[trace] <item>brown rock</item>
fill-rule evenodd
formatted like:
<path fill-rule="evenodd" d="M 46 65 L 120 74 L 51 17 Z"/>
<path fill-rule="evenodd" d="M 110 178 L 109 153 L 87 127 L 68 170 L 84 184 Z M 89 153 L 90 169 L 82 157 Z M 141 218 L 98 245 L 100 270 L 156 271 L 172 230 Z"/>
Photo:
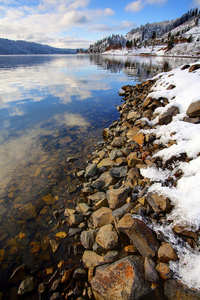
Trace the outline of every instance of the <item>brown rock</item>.
<path fill-rule="evenodd" d="M 158 243 L 151 229 L 142 221 L 138 219 L 134 218 L 133 219 L 131 214 L 126 214 L 119 222 L 117 227 L 119 231 L 121 231 L 127 234 L 142 256 L 146 257 L 150 256 L 154 257 L 158 249 Z"/>
<path fill-rule="evenodd" d="M 136 126 L 135 126 L 130 129 L 129 130 L 127 133 L 127 137 L 131 139 L 132 138 L 140 131 L 140 128 Z"/>
<path fill-rule="evenodd" d="M 187 110 L 186 114 L 190 117 L 200 117 L 200 100 L 195 102 L 194 102 L 190 104 Z"/>
<path fill-rule="evenodd" d="M 196 64 L 192 65 L 189 69 L 188 72 L 192 72 L 200 68 L 200 64 Z"/>
<path fill-rule="evenodd" d="M 200 291 L 191 288 L 191 289 L 177 280 L 173 279 L 172 279 L 165 281 L 164 292 L 165 290 L 165 295 L 168 299 L 177 300 L 199 300 L 200 298 Z"/>
<path fill-rule="evenodd" d="M 160 262 L 168 263 L 171 259 L 173 261 L 177 259 L 178 258 L 174 250 L 169 243 L 163 242 L 161 246 L 158 251 L 158 258 Z"/>
<path fill-rule="evenodd" d="M 93 251 L 86 250 L 83 255 L 82 260 L 86 268 L 95 267 L 99 266 L 100 265 L 105 264 L 104 258 Z"/>
<path fill-rule="evenodd" d="M 143 164 L 143 161 L 141 159 L 137 158 L 137 156 L 135 152 L 133 152 L 129 154 L 127 158 L 128 164 L 130 168 L 132 168 L 136 166 L 138 164 Z"/>
<path fill-rule="evenodd" d="M 91 216 L 92 222 L 95 228 L 101 227 L 107 224 L 111 224 L 114 220 L 113 221 L 112 210 L 110 208 L 106 207 L 103 207 L 93 213 Z"/>
<path fill-rule="evenodd" d="M 133 299 L 136 300 L 147 294 L 151 291 L 149 283 L 145 280 L 144 276 L 143 261 L 142 257 L 138 256 L 129 256 L 127 257 L 108 265 L 98 267 L 94 276 L 91 282 L 92 289 L 95 297 L 95 299 L 103 300 L 129 300 Z"/>
<path fill-rule="evenodd" d="M 156 266 L 156 270 L 161 278 L 164 280 L 170 279 L 172 276 L 172 272 L 167 264 L 161 262 Z"/>
<path fill-rule="evenodd" d="M 102 226 L 99 230 L 96 237 L 96 242 L 103 248 L 107 250 L 111 250 L 116 248 L 118 245 L 118 235 L 116 231 L 112 225 L 111 224 L 107 224 L 107 225 Z"/>
<path fill-rule="evenodd" d="M 179 112 L 179 111 L 178 107 L 174 106 L 173 106 L 169 108 L 165 113 L 160 116 L 159 120 L 159 124 L 161 125 L 165 125 L 169 124 L 172 120 L 173 116 L 177 115 Z"/>
<path fill-rule="evenodd" d="M 149 204 L 153 209 L 154 211 L 159 213 L 159 212 L 168 210 L 170 206 L 170 202 L 168 198 L 163 197 L 162 195 L 154 194 L 151 192 L 147 194 L 146 198 Z"/>
<path fill-rule="evenodd" d="M 197 237 L 197 233 L 189 230 L 182 226 L 176 225 L 175 225 L 173 229 L 174 231 L 175 232 L 179 234 L 194 238 L 195 240 Z"/>
<path fill-rule="evenodd" d="M 134 142 L 135 141 L 138 145 L 143 145 L 144 141 L 144 134 L 141 132 L 139 132 L 132 138 Z"/>
<path fill-rule="evenodd" d="M 20 285 L 18 289 L 18 295 L 23 295 L 31 291 L 35 288 L 35 285 L 34 278 L 30 276 L 26 278 L 25 278 Z"/>
<path fill-rule="evenodd" d="M 140 118 L 141 116 L 141 114 L 136 111 L 130 111 L 127 117 L 127 120 L 131 121 L 129 120 L 135 121 L 135 120 Z"/>
<path fill-rule="evenodd" d="M 144 266 L 145 272 L 145 276 L 146 280 L 150 281 L 151 282 L 159 282 L 159 277 L 156 271 L 156 266 L 154 262 L 151 258 L 147 257 L 145 259 Z"/>
<path fill-rule="evenodd" d="M 126 200 L 131 189 L 130 187 L 125 186 L 117 189 L 108 190 L 106 193 L 108 201 L 109 207 L 114 210 L 115 209 L 119 208 L 121 206 L 126 203 Z"/>
<path fill-rule="evenodd" d="M 35 206 L 34 206 L 30 203 L 28 203 L 19 208 L 19 211 L 17 211 L 17 214 L 20 219 L 27 220 L 33 219 L 35 218 L 37 214 L 36 211 Z"/>

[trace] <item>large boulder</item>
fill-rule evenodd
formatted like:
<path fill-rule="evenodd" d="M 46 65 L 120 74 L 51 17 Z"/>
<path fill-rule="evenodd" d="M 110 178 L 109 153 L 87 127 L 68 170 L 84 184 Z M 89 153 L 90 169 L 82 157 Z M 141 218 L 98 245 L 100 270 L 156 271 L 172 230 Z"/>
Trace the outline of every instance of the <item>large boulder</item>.
<path fill-rule="evenodd" d="M 132 218 L 132 214 L 126 214 L 119 222 L 117 226 L 118 230 L 124 233 L 126 233 L 138 250 L 143 257 L 149 257 L 149 256 L 153 257 L 157 253 L 159 245 L 151 229 L 142 221 L 136 218 Z"/>
<path fill-rule="evenodd" d="M 95 299 L 102 300 L 127 300 L 132 299 L 136 300 L 147 294 L 151 292 L 150 285 L 145 279 L 144 275 L 143 258 L 139 256 L 129 256 L 120 260 L 108 265 L 97 267 L 95 275 L 92 280 L 91 284 Z"/>

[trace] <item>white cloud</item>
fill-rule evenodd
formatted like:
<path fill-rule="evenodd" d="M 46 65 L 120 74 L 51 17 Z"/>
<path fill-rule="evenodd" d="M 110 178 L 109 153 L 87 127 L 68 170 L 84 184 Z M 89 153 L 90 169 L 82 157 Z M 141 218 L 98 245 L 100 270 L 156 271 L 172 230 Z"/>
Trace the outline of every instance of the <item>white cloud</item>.
<path fill-rule="evenodd" d="M 105 15 L 108 16 L 114 15 L 115 11 L 111 10 L 113 9 L 107 8 L 104 10 Z"/>
<path fill-rule="evenodd" d="M 150 5 L 155 4 L 160 5 L 164 4 L 167 0 L 145 0 L 147 1 L 141 0 L 136 0 L 138 1 L 134 1 L 127 4 L 125 8 L 125 11 L 130 12 L 128 11 L 133 12 L 138 12 L 143 9 L 145 5 L 150 4 Z M 194 1 L 199 1 L 200 3 L 200 0 L 196 0 Z"/>
<path fill-rule="evenodd" d="M 126 5 L 125 10 L 125 11 L 130 12 L 128 11 L 133 12 L 137 12 L 143 9 L 144 5 L 144 3 L 140 0 L 136 0 L 138 1 L 134 1 Z"/>

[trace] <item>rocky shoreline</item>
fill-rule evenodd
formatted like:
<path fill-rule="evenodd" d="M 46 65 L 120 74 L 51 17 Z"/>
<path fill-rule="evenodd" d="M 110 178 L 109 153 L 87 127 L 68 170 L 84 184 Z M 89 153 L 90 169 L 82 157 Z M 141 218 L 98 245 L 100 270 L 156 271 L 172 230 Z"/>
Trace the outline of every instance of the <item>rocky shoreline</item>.
<path fill-rule="evenodd" d="M 151 191 L 152 181 L 144 176 L 142 170 L 152 167 L 157 170 L 172 171 L 174 165 L 177 161 L 186 162 L 190 160 L 186 154 L 175 156 L 164 162 L 161 157 L 154 155 L 166 147 L 156 138 L 156 134 L 151 131 L 158 124 L 162 126 L 168 125 L 179 112 L 178 106 L 172 106 L 159 116 L 155 112 L 155 108 L 164 107 L 170 103 L 166 97 L 153 98 L 148 95 L 154 90 L 158 78 L 132 86 L 124 86 L 122 95 L 124 101 L 117 109 L 121 117 L 102 132 L 104 140 L 97 145 L 85 169 L 79 170 L 76 175 L 83 184 L 80 198 L 75 209 L 65 209 L 63 219 L 67 220 L 69 228 L 68 236 L 75 236 L 75 244 L 71 246 L 75 255 L 82 255 L 80 262 L 76 267 L 68 265 L 63 261 L 59 263 L 56 271 L 48 281 L 40 284 L 38 289 L 39 299 L 105 299 L 110 300 L 119 299 L 200 299 L 200 291 L 189 287 L 185 285 L 175 278 L 170 263 L 179 260 L 177 251 L 173 247 L 168 238 L 160 228 L 171 222 L 166 217 L 173 209 L 173 202 L 167 197 Z M 192 249 L 198 246 L 198 230 L 176 225 L 171 230 L 183 248 L 188 243 Z M 200 124 L 200 104 L 189 106 L 184 122 L 195 124 Z M 168 178 L 162 185 L 171 188 L 175 186 L 183 174 L 177 171 L 175 176 Z M 183 66 L 181 70 L 186 70 L 191 73 L 198 69 L 200 64 Z M 29 280 L 28 286 L 35 288 L 33 278 L 29 277 L 20 284 L 22 291 L 24 287 L 24 281 Z M 172 137 L 168 144 L 169 148 L 177 142 Z M 167 91 L 173 90 L 175 86 L 171 84 L 166 87 Z M 153 126 L 151 121 L 157 117 L 157 121 Z M 31 291 L 30 289 L 19 294 L 23 295 Z"/>

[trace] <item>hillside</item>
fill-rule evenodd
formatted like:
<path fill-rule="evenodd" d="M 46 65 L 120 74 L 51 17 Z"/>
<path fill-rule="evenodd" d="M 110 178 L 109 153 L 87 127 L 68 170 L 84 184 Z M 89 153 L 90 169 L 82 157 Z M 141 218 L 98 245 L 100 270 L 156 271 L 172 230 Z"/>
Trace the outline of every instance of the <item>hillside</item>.
<path fill-rule="evenodd" d="M 15 41 L 7 39 L 0 38 L 0 55 L 4 55 L 33 54 L 75 54 L 77 50 L 73 49 L 62 49 L 56 48 L 46 45 L 44 45 L 32 42 L 28 42 L 20 40 Z"/>
<path fill-rule="evenodd" d="M 125 36 L 115 35 L 110 36 L 91 45 L 87 51 L 89 53 L 103 53 L 121 55 L 125 54 L 134 55 L 142 54 L 165 55 L 197 56 L 200 54 L 200 29 L 199 22 L 200 14 L 198 9 L 192 9 L 179 18 L 169 21 L 164 21 L 162 22 L 143 25 L 128 32 Z"/>

